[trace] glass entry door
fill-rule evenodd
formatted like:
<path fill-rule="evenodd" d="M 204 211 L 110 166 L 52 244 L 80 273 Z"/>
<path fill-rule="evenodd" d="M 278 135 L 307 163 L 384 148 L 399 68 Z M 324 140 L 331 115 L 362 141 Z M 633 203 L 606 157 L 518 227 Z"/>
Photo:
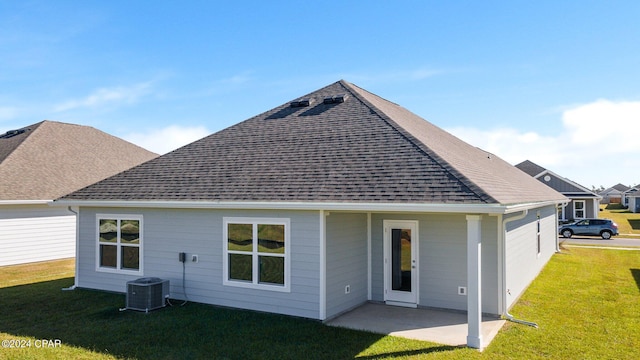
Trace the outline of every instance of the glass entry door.
<path fill-rule="evenodd" d="M 418 244 L 418 225 L 417 221 L 408 221 L 384 220 L 384 237 L 385 297 L 385 301 L 396 305 L 417 306 L 417 296 L 418 256 L 417 252 Z"/>

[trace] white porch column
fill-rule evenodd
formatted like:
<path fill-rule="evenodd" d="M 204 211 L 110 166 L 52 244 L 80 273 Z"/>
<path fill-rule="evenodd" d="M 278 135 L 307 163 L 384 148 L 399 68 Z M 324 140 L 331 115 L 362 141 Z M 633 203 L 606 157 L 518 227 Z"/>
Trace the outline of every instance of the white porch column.
<path fill-rule="evenodd" d="M 466 215 L 467 225 L 467 299 L 468 327 L 467 346 L 478 349 L 482 349 L 482 334 L 481 330 L 482 318 L 481 287 L 481 222 L 482 216 L 478 215 Z"/>

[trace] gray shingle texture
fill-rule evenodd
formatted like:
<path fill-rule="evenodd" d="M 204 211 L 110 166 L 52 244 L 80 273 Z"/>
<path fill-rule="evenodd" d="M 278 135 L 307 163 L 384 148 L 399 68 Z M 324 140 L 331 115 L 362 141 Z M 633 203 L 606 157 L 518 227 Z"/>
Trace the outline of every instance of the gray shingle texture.
<path fill-rule="evenodd" d="M 256 201 L 409 203 L 480 204 L 513 203 L 564 199 L 561 195 L 536 181 L 499 158 L 467 144 L 399 106 L 345 81 L 340 81 L 297 99 L 311 99 L 309 107 L 289 107 L 290 102 L 218 132 L 193 143 L 66 196 L 64 200 L 157 201 Z M 344 103 L 325 104 L 322 99 L 346 93 Z"/>
<path fill-rule="evenodd" d="M 91 127 L 51 121 L 43 121 L 20 129 L 25 131 L 15 136 L 0 139 L 0 200 L 52 200 L 156 157 L 157 155 L 140 147 Z"/>

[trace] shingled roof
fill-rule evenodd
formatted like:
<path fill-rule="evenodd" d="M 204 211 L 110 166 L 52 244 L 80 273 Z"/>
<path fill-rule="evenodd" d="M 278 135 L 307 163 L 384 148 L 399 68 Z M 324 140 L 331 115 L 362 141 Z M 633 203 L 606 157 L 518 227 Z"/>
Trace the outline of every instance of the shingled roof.
<path fill-rule="evenodd" d="M 514 166 L 523 171 L 539 181 L 541 182 L 545 179 L 541 175 L 549 175 L 559 180 L 561 182 L 553 182 L 544 184 L 554 189 L 564 195 L 571 198 L 576 197 L 599 197 L 599 195 L 585 187 L 567 178 L 565 178 L 528 160 L 524 161 Z"/>
<path fill-rule="evenodd" d="M 533 177 L 535 177 L 543 172 L 547 170 L 543 167 L 530 161 L 531 160 L 526 160 L 516 165 L 515 166 L 529 175 Z"/>
<path fill-rule="evenodd" d="M 52 200 L 156 157 L 157 155 L 133 144 L 90 127 L 51 121 L 43 121 L 26 127 L 0 134 L 0 201 L 45 200 Z"/>
<path fill-rule="evenodd" d="M 65 196 L 61 200 L 100 201 L 213 201 L 403 203 L 436 204 L 510 204 L 567 200 L 562 196 L 494 155 L 470 145 L 397 105 L 345 81 L 339 81 L 117 175 Z"/>

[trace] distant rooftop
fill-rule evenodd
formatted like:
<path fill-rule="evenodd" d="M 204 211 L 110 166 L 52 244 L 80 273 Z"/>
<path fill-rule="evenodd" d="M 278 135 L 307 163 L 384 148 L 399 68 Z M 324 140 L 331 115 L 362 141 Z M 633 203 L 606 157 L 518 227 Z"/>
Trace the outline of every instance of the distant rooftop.
<path fill-rule="evenodd" d="M 0 200 L 51 200 L 86 186 L 156 157 L 157 155 L 140 147 L 91 127 L 51 121 L 44 121 L 0 134 Z"/>

